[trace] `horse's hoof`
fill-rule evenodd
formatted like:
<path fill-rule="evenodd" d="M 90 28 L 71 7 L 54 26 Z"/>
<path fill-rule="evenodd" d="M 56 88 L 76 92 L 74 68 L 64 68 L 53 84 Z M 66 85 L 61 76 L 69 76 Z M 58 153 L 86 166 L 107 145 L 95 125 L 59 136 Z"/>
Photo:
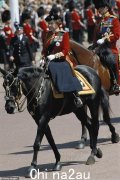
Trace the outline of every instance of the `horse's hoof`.
<path fill-rule="evenodd" d="M 31 166 L 27 171 L 26 176 L 25 174 L 25 178 L 35 178 L 37 172 L 35 167 Z"/>
<path fill-rule="evenodd" d="M 100 148 L 98 148 L 97 151 L 96 157 L 98 158 L 102 158 L 103 154 Z"/>
<path fill-rule="evenodd" d="M 84 149 L 85 148 L 85 144 L 83 142 L 81 143 L 80 143 L 74 148 L 79 149 Z"/>
<path fill-rule="evenodd" d="M 118 143 L 120 139 L 119 134 L 115 133 L 116 134 L 112 135 L 111 139 L 112 143 Z"/>
<path fill-rule="evenodd" d="M 86 165 L 90 165 L 95 164 L 95 160 L 94 156 L 89 156 L 89 158 L 87 160 Z"/>
<path fill-rule="evenodd" d="M 60 162 L 54 165 L 56 166 L 53 167 L 53 171 L 61 171 L 62 167 L 61 163 Z"/>
<path fill-rule="evenodd" d="M 85 147 L 85 140 L 81 140 L 77 146 L 76 145 L 76 149 L 84 149 Z"/>

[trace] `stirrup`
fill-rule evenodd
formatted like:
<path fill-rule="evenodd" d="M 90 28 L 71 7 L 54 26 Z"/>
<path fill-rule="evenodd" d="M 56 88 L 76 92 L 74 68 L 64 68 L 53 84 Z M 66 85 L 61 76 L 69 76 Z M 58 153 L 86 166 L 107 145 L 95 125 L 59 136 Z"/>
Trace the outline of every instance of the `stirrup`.
<path fill-rule="evenodd" d="M 76 107 L 79 108 L 83 106 L 83 103 L 80 97 L 75 97 L 74 102 Z"/>

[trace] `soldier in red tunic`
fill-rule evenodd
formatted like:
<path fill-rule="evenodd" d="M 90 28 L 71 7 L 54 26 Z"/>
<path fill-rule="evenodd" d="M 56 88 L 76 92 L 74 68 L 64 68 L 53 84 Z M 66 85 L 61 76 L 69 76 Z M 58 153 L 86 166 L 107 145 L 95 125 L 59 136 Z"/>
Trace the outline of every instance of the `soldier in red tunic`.
<path fill-rule="evenodd" d="M 110 62 L 108 62 L 109 69 L 111 69 L 114 75 L 112 78 L 112 81 L 113 85 L 112 89 L 114 93 L 120 92 L 120 88 L 118 84 L 118 50 L 116 44 L 117 41 L 120 37 L 120 26 L 119 19 L 111 13 L 112 4 L 112 0 L 103 0 L 99 1 L 95 0 L 95 6 L 98 10 L 101 15 L 101 19 L 99 23 L 97 25 L 97 30 L 94 37 L 94 44 L 95 42 L 99 45 L 105 44 L 104 43 L 105 41 L 109 42 L 110 48 L 112 50 L 112 54 L 113 52 L 115 58 L 111 58 Z"/>
<path fill-rule="evenodd" d="M 49 37 L 44 45 L 43 49 L 44 55 L 49 62 L 48 69 L 50 73 L 51 77 L 55 87 L 58 92 L 63 92 L 65 95 L 71 93 L 74 95 L 75 99 L 75 103 L 77 107 L 81 107 L 82 106 L 82 102 L 80 98 L 77 93 L 79 91 L 82 89 L 81 85 L 76 77 L 76 76 L 73 75 L 73 72 L 69 62 L 67 61 L 67 57 L 69 53 L 70 49 L 69 39 L 69 35 L 68 32 L 65 32 L 61 30 L 61 19 L 57 14 L 53 14 L 51 13 L 45 20 L 47 21 L 49 25 L 49 30 L 53 33 Z"/>
<path fill-rule="evenodd" d="M 45 9 L 41 6 L 42 7 L 39 7 L 37 11 L 39 19 L 38 26 L 39 27 L 41 31 L 41 36 L 42 44 L 43 46 L 46 36 L 46 35 L 49 30 L 48 25 L 44 18 L 45 13 Z"/>
<path fill-rule="evenodd" d="M 72 36 L 75 41 L 81 44 L 83 40 L 83 36 L 82 38 L 83 35 L 82 30 L 83 32 L 83 28 L 85 28 L 85 25 L 82 23 L 81 18 L 81 17 L 75 7 L 74 1 L 70 1 L 68 4 L 70 12 L 71 12 L 71 18 L 72 32 Z"/>
<path fill-rule="evenodd" d="M 95 14 L 93 10 L 93 6 L 91 0 L 85 0 L 84 5 L 85 9 L 85 13 L 87 21 L 87 28 L 88 38 L 88 42 L 91 43 L 93 42 L 93 34 L 95 26 L 96 21 L 95 18 Z"/>
<path fill-rule="evenodd" d="M 10 25 L 10 17 L 11 19 L 10 15 L 10 11 L 9 10 L 5 10 L 2 14 L 2 22 L 4 23 L 4 27 L 3 30 L 5 34 L 5 36 L 7 47 L 6 61 L 3 63 L 5 63 L 4 66 L 6 70 L 9 70 L 9 48 L 11 39 L 14 37 L 14 34 Z"/>
<path fill-rule="evenodd" d="M 30 23 L 30 18 L 31 20 L 30 13 L 28 10 L 24 10 L 24 12 L 22 14 L 22 18 L 23 28 L 24 34 L 28 37 L 31 48 L 33 53 L 34 61 L 35 63 L 35 59 L 37 50 L 37 44 L 35 43 L 38 43 L 38 39 L 36 38 L 34 34 L 35 32 L 35 31 L 32 27 Z"/>

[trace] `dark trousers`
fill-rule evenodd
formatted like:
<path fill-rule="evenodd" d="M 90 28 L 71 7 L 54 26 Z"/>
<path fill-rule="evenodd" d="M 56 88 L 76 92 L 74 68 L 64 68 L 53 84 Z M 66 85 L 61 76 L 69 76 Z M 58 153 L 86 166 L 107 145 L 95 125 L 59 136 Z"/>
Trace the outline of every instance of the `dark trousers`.
<path fill-rule="evenodd" d="M 79 43 L 82 44 L 83 40 L 83 33 L 82 29 L 78 29 L 80 30 L 73 30 L 72 34 L 73 40 L 74 40 Z"/>

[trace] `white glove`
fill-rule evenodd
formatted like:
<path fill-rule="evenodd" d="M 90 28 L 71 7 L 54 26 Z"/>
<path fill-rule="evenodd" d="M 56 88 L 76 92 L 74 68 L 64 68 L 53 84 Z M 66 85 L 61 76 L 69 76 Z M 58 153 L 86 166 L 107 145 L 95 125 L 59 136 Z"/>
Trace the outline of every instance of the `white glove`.
<path fill-rule="evenodd" d="M 103 39 L 98 39 L 97 42 L 98 46 L 99 45 L 103 44 L 105 40 L 102 38 Z"/>
<path fill-rule="evenodd" d="M 44 67 L 45 63 L 45 60 L 43 59 L 41 59 L 39 63 L 40 68 L 41 67 Z"/>
<path fill-rule="evenodd" d="M 47 59 L 51 61 L 51 60 L 55 59 L 55 55 L 49 55 L 48 57 L 47 55 Z"/>

